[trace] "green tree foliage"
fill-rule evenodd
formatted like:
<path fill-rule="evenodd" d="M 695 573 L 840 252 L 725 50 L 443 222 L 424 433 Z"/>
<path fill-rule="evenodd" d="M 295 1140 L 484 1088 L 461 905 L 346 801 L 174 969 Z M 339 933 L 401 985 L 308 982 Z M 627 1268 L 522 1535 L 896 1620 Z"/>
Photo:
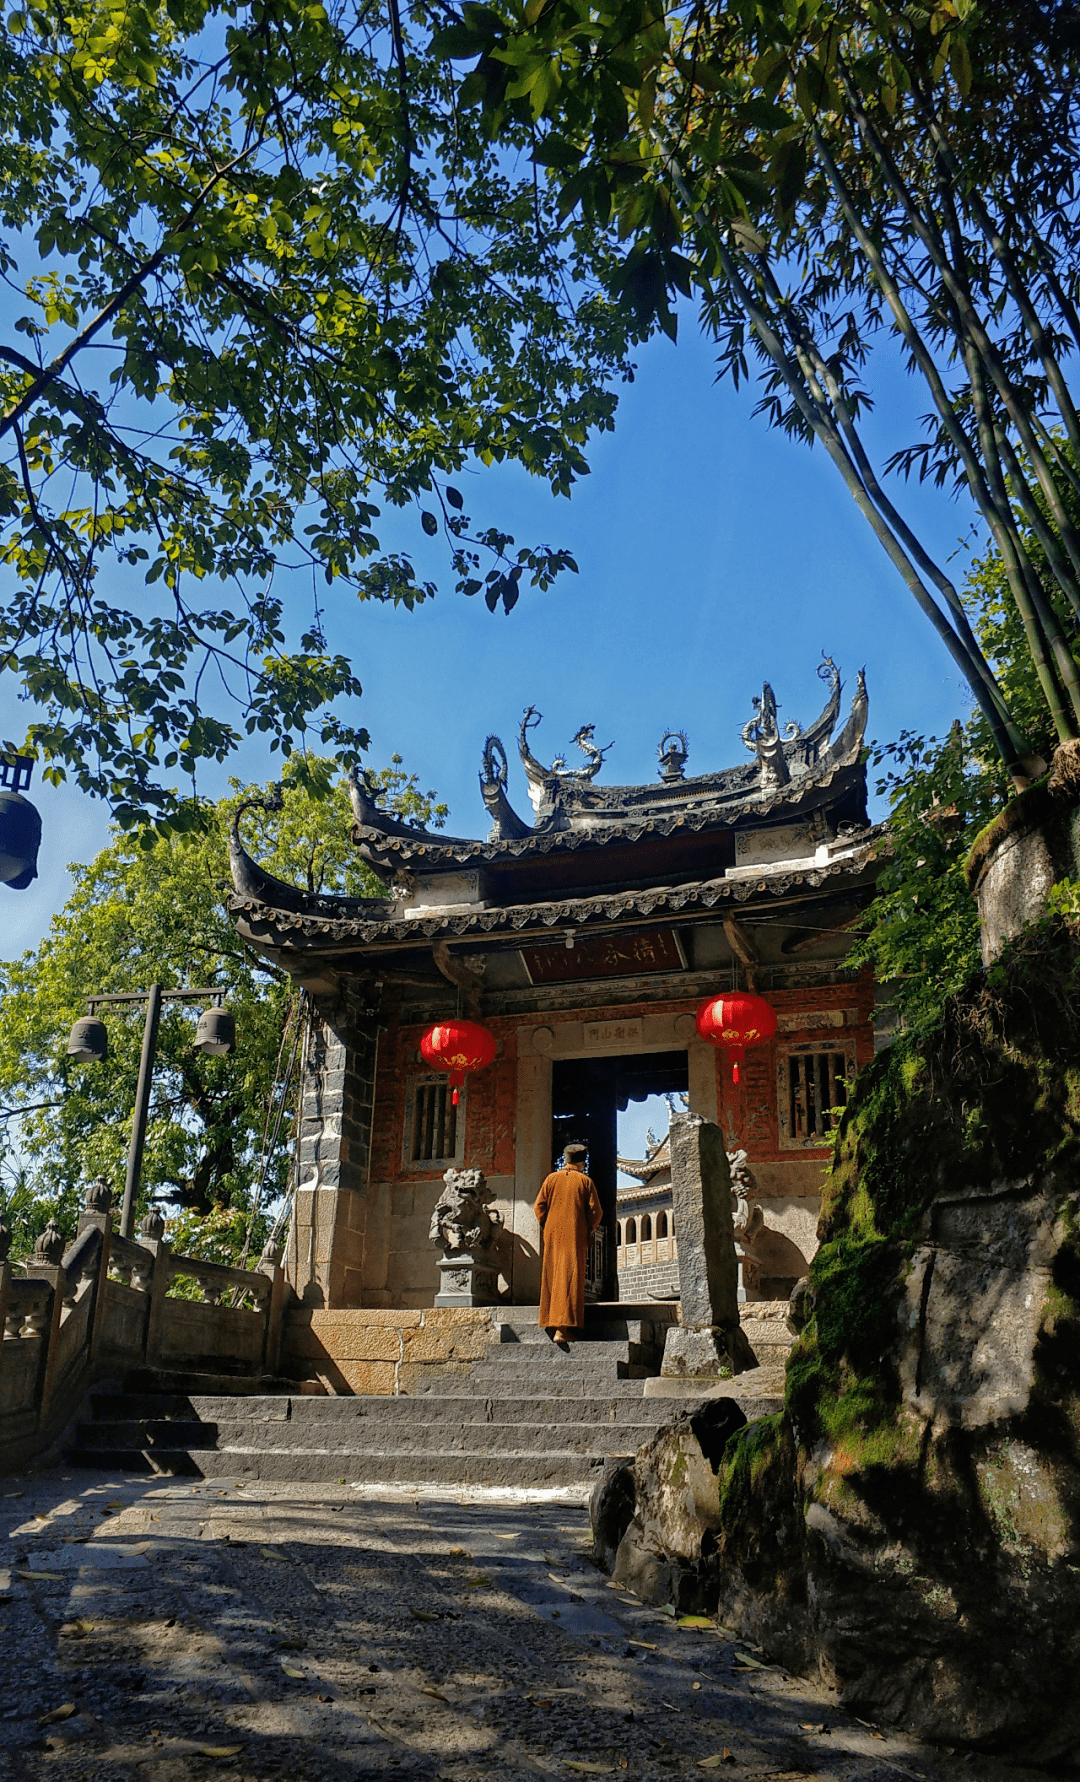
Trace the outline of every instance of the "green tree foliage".
<path fill-rule="evenodd" d="M 162 833 L 198 822 L 194 780 L 201 762 L 225 760 L 245 733 L 261 733 L 286 755 L 306 735 L 349 764 L 368 743 L 348 708 L 361 690 L 348 655 L 328 642 L 317 593 L 307 623 L 292 627 L 280 570 L 299 566 L 357 596 L 413 606 L 436 592 L 413 565 L 407 527 L 386 510 L 410 509 L 418 536 L 443 537 L 457 590 L 509 613 L 527 584 L 544 590 L 570 556 L 470 521 L 457 480 L 472 467 L 514 460 L 564 494 L 587 467 L 582 451 L 592 429 L 610 427 L 626 342 L 614 308 L 527 159 L 532 127 L 509 125 L 498 152 L 457 105 L 453 70 L 429 45 L 442 8 L 340 0 L 85 0 L 50 8 L 32 1 L 0 24 L 0 266 L 7 292 L 0 342 L 0 667 L 37 708 L 27 736 L 52 777 L 107 799 L 122 828 L 152 817 Z"/>
<path fill-rule="evenodd" d="M 1008 797 L 1008 783 L 988 724 L 978 711 L 963 726 L 958 720 L 944 740 L 905 732 L 897 743 L 875 749 L 874 766 L 884 769 L 876 790 L 889 798 L 893 854 L 878 883 L 878 892 L 870 911 L 871 929 L 855 946 L 852 963 L 872 962 L 877 981 L 887 986 L 905 1029 L 914 1034 L 927 1030 L 939 1019 L 945 999 L 958 993 L 980 962 L 978 913 L 965 879 L 964 863 L 974 839 Z M 1055 725 L 1027 644 L 1000 555 L 993 547 L 973 562 L 961 593 L 975 633 L 1034 750 L 1048 759 L 1056 740 Z M 1024 543 L 1044 587 L 1046 600 L 1056 605 L 1063 633 L 1074 651 L 1080 642 L 1078 623 L 1053 580 L 1037 539 L 1025 530 Z"/>
<path fill-rule="evenodd" d="M 1001 578 L 1057 740 L 1080 732 L 1080 673 L 1070 637 L 1080 613 L 1080 537 L 1073 508 L 1080 489 L 1080 423 L 1071 387 L 1080 339 L 1080 219 L 1074 170 L 1080 141 L 1080 38 L 1073 9 L 1026 0 L 1006 6 L 939 0 L 892 8 L 867 0 L 532 0 L 465 6 L 435 46 L 473 64 L 460 90 L 498 140 L 534 119 L 536 160 L 557 192 L 560 215 L 581 214 L 622 258 L 611 288 L 642 326 L 675 331 L 674 296 L 694 296 L 717 343 L 720 371 L 741 382 L 756 362 L 768 422 L 825 449 L 906 584 L 968 680 L 996 749 L 1017 785 L 1031 777 L 1032 740 L 999 682 L 950 577 L 907 522 L 887 484 L 890 469 L 967 491 L 999 557 Z M 864 421 L 873 399 L 873 349 L 879 341 L 898 354 L 927 397 L 923 430 L 881 462 Z M 1050 598 L 1034 555 L 1036 546 L 1050 578 Z"/>
<path fill-rule="evenodd" d="M 281 1195 L 286 1183 L 297 1077 L 294 1069 L 276 1145 L 261 1183 L 263 1146 L 276 1123 L 277 1103 L 299 1028 L 299 999 L 294 987 L 239 939 L 222 901 L 228 885 L 226 839 L 233 810 L 261 789 L 236 786 L 234 795 L 214 805 L 201 833 L 160 837 L 120 835 L 89 866 L 75 868 L 75 890 L 38 949 L 0 967 L 0 1132 L 3 1199 L 21 1251 L 53 1214 L 70 1234 L 86 1180 L 105 1173 L 117 1196 L 122 1192 L 143 1028 L 142 1008 L 105 1010 L 110 1055 L 104 1064 L 77 1063 L 65 1055 L 67 1036 L 91 994 L 139 990 L 155 980 L 167 988 L 213 985 L 223 989 L 237 1024 L 237 1048 L 231 1057 L 207 1057 L 191 1050 L 198 1005 L 164 1004 L 144 1164 L 141 1208 L 153 1200 L 173 1209 L 177 1240 L 223 1258 L 239 1250 L 256 1186 L 264 1208 Z M 271 872 L 316 889 L 363 896 L 386 895 L 350 844 L 352 817 L 345 787 L 333 781 L 330 762 L 312 764 L 322 796 L 312 796 L 296 771 L 295 760 L 286 766 L 281 810 L 252 809 L 244 818 L 245 843 Z M 395 759 L 376 776 L 388 807 L 408 820 L 441 825 L 446 810 Z"/>

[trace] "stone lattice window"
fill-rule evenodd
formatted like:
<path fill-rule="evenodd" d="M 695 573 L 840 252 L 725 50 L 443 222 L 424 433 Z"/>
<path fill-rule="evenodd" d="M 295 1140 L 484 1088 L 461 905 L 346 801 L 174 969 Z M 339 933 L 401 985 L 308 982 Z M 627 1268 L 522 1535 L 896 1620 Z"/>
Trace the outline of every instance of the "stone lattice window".
<path fill-rule="evenodd" d="M 854 1069 L 854 1061 L 845 1051 L 831 1047 L 800 1046 L 784 1052 L 778 1062 L 778 1111 L 781 1146 L 801 1146 L 827 1143 L 831 1138 L 837 1114 L 847 1101 L 847 1079 Z"/>
<path fill-rule="evenodd" d="M 412 1109 L 410 1159 L 414 1162 L 438 1161 L 455 1158 L 457 1153 L 457 1120 L 459 1109 L 453 1103 L 451 1086 L 445 1081 L 419 1083 L 415 1088 Z"/>

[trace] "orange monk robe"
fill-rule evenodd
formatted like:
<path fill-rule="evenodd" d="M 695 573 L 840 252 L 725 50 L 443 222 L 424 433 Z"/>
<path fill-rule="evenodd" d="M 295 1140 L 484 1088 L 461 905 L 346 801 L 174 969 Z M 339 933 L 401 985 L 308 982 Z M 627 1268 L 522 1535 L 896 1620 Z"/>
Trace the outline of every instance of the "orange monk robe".
<path fill-rule="evenodd" d="M 538 1322 L 541 1327 L 573 1329 L 584 1325 L 585 1266 L 589 1236 L 602 1223 L 603 1214 L 597 1190 L 591 1179 L 577 1168 L 568 1167 L 548 1175 L 533 1206 L 543 1238 L 542 1276 Z"/>

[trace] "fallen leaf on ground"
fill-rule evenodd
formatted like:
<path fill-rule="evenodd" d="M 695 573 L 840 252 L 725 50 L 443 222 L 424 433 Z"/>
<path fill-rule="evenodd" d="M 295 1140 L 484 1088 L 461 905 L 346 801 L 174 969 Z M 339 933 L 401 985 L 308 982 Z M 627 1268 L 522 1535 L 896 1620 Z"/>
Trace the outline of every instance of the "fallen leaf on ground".
<path fill-rule="evenodd" d="M 416 1619 L 423 1622 L 437 1622 L 441 1616 L 437 1613 L 425 1611 L 410 1607 L 410 1614 Z"/>
<path fill-rule="evenodd" d="M 724 1747 L 722 1752 L 697 1761 L 698 1766 L 707 1769 L 717 1768 L 724 1764 L 733 1764 L 736 1760 L 728 1748 Z"/>
<path fill-rule="evenodd" d="M 244 1746 L 240 1744 L 225 1746 L 208 1746 L 195 1747 L 198 1755 L 214 1758 L 226 1758 L 240 1754 Z"/>
<path fill-rule="evenodd" d="M 295 1679 L 300 1679 L 304 1677 L 305 1673 L 301 1670 L 291 1666 L 282 1659 L 281 1667 L 285 1675 Z"/>
<path fill-rule="evenodd" d="M 671 1618 L 675 1618 L 677 1614 L 676 1607 L 672 1604 L 659 1605 L 659 1612 Z"/>
<path fill-rule="evenodd" d="M 491 1586 L 492 1580 L 487 1576 L 481 1574 L 467 1580 L 466 1588 L 473 1589 L 483 1588 Z"/>
<path fill-rule="evenodd" d="M 709 1616 L 701 1615 L 687 1615 L 679 1618 L 677 1624 L 681 1627 L 696 1628 L 705 1627 L 712 1628 L 714 1624 Z"/>
<path fill-rule="evenodd" d="M 877 1740 L 885 1741 L 886 1737 L 883 1733 L 877 1730 L 871 1730 L 871 1737 Z"/>
<path fill-rule="evenodd" d="M 317 1698 L 319 1702 L 326 1703 L 330 1703 L 335 1699 L 332 1695 L 320 1693 Z"/>
<path fill-rule="evenodd" d="M 830 1727 L 825 1723 L 800 1723 L 800 1729 L 810 1733 L 817 1733 L 821 1734 L 828 1733 Z"/>
<path fill-rule="evenodd" d="M 615 1766 L 611 1764 L 572 1760 L 564 1760 L 567 1768 L 580 1773 L 597 1774 L 604 1774 L 615 1773 Z"/>
<path fill-rule="evenodd" d="M 656 1644 L 633 1639 L 629 1639 L 627 1643 L 631 1646 L 641 1647 L 648 1650 L 654 1651 L 659 1649 Z"/>
<path fill-rule="evenodd" d="M 735 1662 L 750 1668 L 768 1669 L 769 1667 L 751 1656 L 737 1650 L 734 1655 Z"/>
<path fill-rule="evenodd" d="M 35 1580 L 56 1580 L 57 1574 L 53 1572 L 21 1570 L 17 1573 L 21 1578 Z"/>
<path fill-rule="evenodd" d="M 447 1704 L 449 1699 L 436 1688 L 429 1686 L 422 1686 L 421 1693 Z"/>
<path fill-rule="evenodd" d="M 45 1726 L 53 1724 L 66 1720 L 76 1712 L 76 1705 L 73 1701 L 61 1705 L 39 1718 L 38 1725 Z"/>

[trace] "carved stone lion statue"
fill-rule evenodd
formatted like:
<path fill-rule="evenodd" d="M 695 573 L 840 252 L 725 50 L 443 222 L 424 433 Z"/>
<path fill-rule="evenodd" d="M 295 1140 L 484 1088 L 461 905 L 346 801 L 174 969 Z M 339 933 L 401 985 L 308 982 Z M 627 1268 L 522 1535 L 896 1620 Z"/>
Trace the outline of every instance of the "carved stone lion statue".
<path fill-rule="evenodd" d="M 500 1214 L 488 1208 L 495 1194 L 489 1189 L 483 1172 L 476 1168 L 461 1170 L 450 1168 L 444 1173 L 442 1189 L 432 1215 L 428 1238 L 434 1243 L 442 1243 L 445 1253 L 487 1248 L 502 1223 Z"/>

